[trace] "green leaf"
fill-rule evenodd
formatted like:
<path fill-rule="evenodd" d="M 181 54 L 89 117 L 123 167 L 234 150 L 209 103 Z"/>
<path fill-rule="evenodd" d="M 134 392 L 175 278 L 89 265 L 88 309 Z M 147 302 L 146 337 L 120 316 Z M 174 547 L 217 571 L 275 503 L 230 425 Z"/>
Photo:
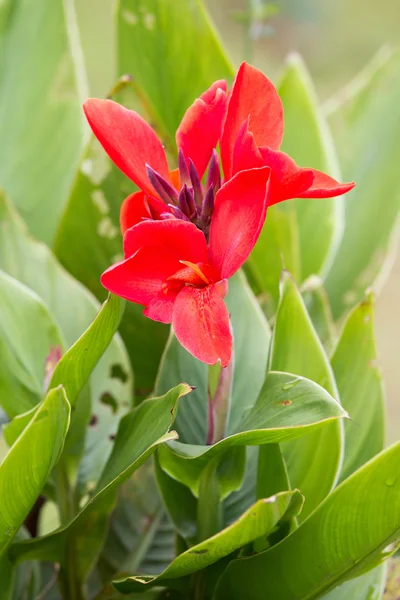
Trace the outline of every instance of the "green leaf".
<path fill-rule="evenodd" d="M 144 401 L 121 420 L 112 452 L 103 470 L 93 496 L 81 511 L 70 523 L 54 532 L 40 538 L 14 544 L 9 551 L 10 557 L 17 561 L 35 559 L 65 562 L 64 552 L 72 547 L 76 558 L 76 563 L 84 565 L 84 575 L 88 572 L 101 549 L 105 532 L 106 518 L 116 498 L 116 488 L 129 478 L 161 443 L 176 438 L 176 433 L 169 431 L 173 422 L 179 398 L 190 392 L 190 387 L 182 383 L 162 397 Z M 90 546 L 88 533 L 95 525 L 102 535 L 92 537 Z"/>
<path fill-rule="evenodd" d="M 99 311 L 100 305 L 84 287 L 76 281 L 62 268 L 46 246 L 41 243 L 33 241 L 27 234 L 24 226 L 18 216 L 3 196 L 0 195 L 0 268 L 29 287 L 41 297 L 60 327 L 67 347 L 71 347 L 89 326 Z M 85 456 L 80 466 L 79 480 L 82 488 L 93 485 L 102 469 L 112 448 L 112 441 L 108 436 L 115 434 L 120 418 L 132 404 L 132 375 L 128 357 L 119 336 L 115 336 L 94 370 L 90 378 L 92 409 L 95 423 L 87 429 Z"/>
<path fill-rule="evenodd" d="M 379 564 L 394 552 L 400 536 L 400 479 L 397 474 L 400 457 L 400 443 L 378 455 L 336 488 L 303 524 L 280 543 L 269 550 L 247 559 L 232 561 L 219 581 L 217 600 L 230 599 L 263 600 L 267 597 L 289 600 L 313 600 L 319 598 L 332 589 L 350 579 L 366 572 Z"/>
<path fill-rule="evenodd" d="M 299 284 L 311 275 L 322 273 L 331 261 L 338 245 L 343 227 L 343 198 L 316 200 L 303 199 L 295 200 L 269 208 L 266 223 L 248 263 L 248 268 L 252 275 L 256 291 L 267 293 L 269 301 L 276 306 L 279 298 L 279 279 L 282 268 L 288 269 Z M 290 55 L 278 86 L 278 90 L 284 106 L 285 129 L 282 150 L 289 154 L 300 166 L 316 168 L 340 179 L 339 168 L 331 136 L 318 104 L 313 84 L 307 71 L 299 56 Z"/>
<path fill-rule="evenodd" d="M 4 12 L 0 29 L 0 39 L 2 47 L 2 74 L 0 82 L 0 117 L 2 142 L 0 156 L 0 184 L 18 208 L 35 236 L 47 242 L 51 240 L 68 194 L 83 145 L 85 129 L 81 105 L 82 99 L 87 96 L 84 67 L 82 63 L 73 0 L 58 2 L 51 0 L 38 0 L 32 12 L 30 0 L 22 0 L 1 8 Z"/>
<path fill-rule="evenodd" d="M 155 473 L 157 481 L 167 512 L 180 536 L 184 538 L 191 546 L 195 543 L 197 528 L 197 500 L 190 490 L 185 486 L 167 475 L 160 465 L 156 454 L 155 457 Z"/>
<path fill-rule="evenodd" d="M 245 413 L 235 433 L 211 446 L 197 446 L 175 442 L 160 449 L 159 454 L 160 464 L 166 472 L 192 489 L 193 493 L 198 496 L 201 475 L 203 470 L 213 458 L 238 445 L 257 445 L 281 442 L 302 436 L 322 427 L 326 431 L 330 422 L 346 416 L 345 412 L 337 401 L 332 398 L 325 390 L 315 383 L 303 378 L 286 373 L 270 372 L 267 376 L 263 388 L 255 405 Z"/>
<path fill-rule="evenodd" d="M 320 109 L 312 81 L 299 55 L 294 54 L 290 56 L 278 87 L 278 91 L 284 104 L 285 132 L 282 148 L 288 154 L 302 167 L 310 167 L 323 171 L 340 180 L 340 170 L 331 134 Z M 334 256 L 340 239 L 343 227 L 343 197 L 317 201 L 301 199 L 290 203 L 290 210 L 295 210 L 299 231 L 299 248 L 301 264 L 301 282 L 311 275 L 321 273 Z"/>
<path fill-rule="evenodd" d="M 255 403 L 264 381 L 270 338 L 270 331 L 266 320 L 243 274 L 238 272 L 229 282 L 229 291 L 225 301 L 230 313 L 234 339 L 233 378 L 230 414 L 227 428 L 228 432 L 234 431 L 244 411 Z M 180 407 L 175 426 L 181 442 L 196 444 L 204 444 L 207 438 L 208 420 L 208 367 L 183 349 L 172 332 L 161 362 L 156 385 L 156 393 L 161 394 L 181 381 L 185 381 L 196 387 L 189 402 Z"/>
<path fill-rule="evenodd" d="M 381 284 L 376 280 L 384 266 L 400 205 L 400 195 L 398 191 L 398 166 L 400 158 L 400 148 L 398 142 L 400 131 L 400 116 L 397 111 L 400 95 L 400 82 L 398 76 L 400 61 L 400 52 L 383 49 L 373 61 L 355 81 L 338 94 L 338 99 L 331 102 L 327 108 L 330 123 L 334 134 L 345 179 L 355 180 L 357 185 L 346 203 L 345 226 L 344 235 L 334 262 L 326 278 L 326 285 L 335 319 L 339 318 L 349 307 L 362 300 L 365 290 L 373 284 L 379 289 Z"/>
<path fill-rule="evenodd" d="M 301 510 L 302 502 L 302 495 L 297 491 L 285 492 L 269 498 L 260 500 L 255 504 L 234 523 L 222 531 L 179 555 L 164 572 L 155 577 L 142 575 L 123 579 L 114 582 L 114 586 L 122 593 L 129 593 L 138 591 L 147 585 L 167 585 L 170 580 L 183 577 L 201 570 L 245 546 L 261 536 L 268 536 L 277 525 L 279 521 L 285 518 L 285 513 Z"/>
<path fill-rule="evenodd" d="M 368 572 L 358 577 L 348 581 L 337 587 L 323 596 L 323 600 L 381 600 L 385 589 L 386 575 L 386 564 L 383 564 Z"/>
<path fill-rule="evenodd" d="M 384 448 L 385 410 L 382 377 L 377 362 L 376 346 L 374 332 L 374 311 L 373 298 L 371 294 L 351 312 L 344 326 L 342 333 L 331 360 L 342 403 L 350 416 L 350 420 L 345 424 L 345 451 L 341 477 L 345 478 Z"/>
<path fill-rule="evenodd" d="M 51 388 L 63 383 L 72 407 L 75 403 L 78 396 L 96 365 L 110 343 L 119 326 L 126 302 L 117 296 L 110 294 L 90 326 L 60 360 L 55 369 L 50 384 Z"/>
<path fill-rule="evenodd" d="M 41 299 L 28 288 L 0 270 L 0 353 L 1 357 L 0 366 L 0 403 L 9 417 L 13 417 L 30 409 L 39 403 L 45 389 L 45 372 L 46 358 L 49 354 L 51 348 L 62 344 L 58 328 Z"/>
<path fill-rule="evenodd" d="M 326 352 L 329 354 L 332 349 L 337 338 L 336 330 L 331 311 L 327 294 L 323 286 L 322 280 L 318 277 L 311 276 L 304 283 L 301 288 L 302 295 L 309 315 L 312 321 L 316 332 Z"/>
<path fill-rule="evenodd" d="M 277 313 L 270 358 L 270 368 L 274 370 L 288 371 L 306 377 L 322 386 L 335 398 L 339 397 L 330 363 L 317 336 L 298 290 L 290 275 L 284 271 L 281 286 L 281 297 Z M 323 429 L 282 447 L 283 454 L 286 462 L 291 486 L 300 489 L 306 499 L 301 518 L 305 518 L 318 505 L 334 486 L 339 475 L 342 457 L 342 424 L 335 421 Z"/>
<path fill-rule="evenodd" d="M 38 562 L 27 562 L 21 565 L 15 566 L 9 559 L 6 551 L 0 558 L 0 579 L 2 587 L 2 600 L 35 600 L 39 594 L 42 587 L 40 568 Z M 16 534 L 16 539 L 27 539 L 29 535 L 23 526 Z"/>
<path fill-rule="evenodd" d="M 117 10 L 118 72 L 132 74 L 139 89 L 145 105 L 153 120 L 162 130 L 169 142 L 173 144 L 175 132 L 184 113 L 191 103 L 216 80 L 233 77 L 233 68 L 224 53 L 216 33 L 200 0 L 176 0 L 172 3 L 168 0 L 119 0 Z"/>
<path fill-rule="evenodd" d="M 175 555 L 175 530 L 167 517 L 155 481 L 151 461 L 147 461 L 144 465 L 137 470 L 120 488 L 116 508 L 111 516 L 109 531 L 98 566 L 98 572 L 105 586 L 109 584 L 110 580 L 123 574 L 137 571 L 152 573 L 157 573 L 165 569 L 173 559 Z"/>
<path fill-rule="evenodd" d="M 43 488 L 61 453 L 70 420 L 70 407 L 62 386 L 50 391 L 38 407 L 34 417 L 17 441 L 10 450 L 0 466 L 0 496 L 3 500 L 0 515 L 0 554 L 2 554 L 20 527 Z"/>
<path fill-rule="evenodd" d="M 108 572 L 103 580 L 106 584 L 119 573 L 127 573 L 138 570 L 153 573 L 159 572 L 166 568 L 175 556 L 175 531 L 170 521 L 166 515 L 162 500 L 157 488 L 152 461 L 146 461 L 120 488 L 116 507 L 111 517 L 109 534 L 102 552 L 99 568 L 100 573 L 103 577 L 106 563 Z"/>

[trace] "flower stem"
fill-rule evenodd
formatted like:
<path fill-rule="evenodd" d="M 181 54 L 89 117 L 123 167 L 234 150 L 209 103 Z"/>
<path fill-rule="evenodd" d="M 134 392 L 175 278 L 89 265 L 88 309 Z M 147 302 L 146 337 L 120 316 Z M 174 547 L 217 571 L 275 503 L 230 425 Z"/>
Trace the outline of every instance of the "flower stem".
<path fill-rule="evenodd" d="M 67 535 L 64 559 L 60 564 L 59 581 L 59 585 L 62 596 L 64 600 L 85 600 L 85 596 L 82 589 L 82 585 L 78 577 L 78 572 L 75 559 L 76 557 L 73 541 Z M 55 470 L 55 474 L 57 494 L 57 502 L 59 510 L 60 520 L 62 526 L 67 525 L 75 516 L 73 492 L 70 484 L 65 464 L 61 459 Z"/>

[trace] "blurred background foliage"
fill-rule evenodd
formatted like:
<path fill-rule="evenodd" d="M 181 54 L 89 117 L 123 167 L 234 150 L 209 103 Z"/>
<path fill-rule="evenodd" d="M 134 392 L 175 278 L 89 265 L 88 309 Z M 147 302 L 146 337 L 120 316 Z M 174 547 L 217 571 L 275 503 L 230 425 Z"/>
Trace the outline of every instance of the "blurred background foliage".
<path fill-rule="evenodd" d="M 339 0 L 335 2 L 322 2 L 318 0 L 277 0 L 271 4 L 259 0 L 206 0 L 207 7 L 227 49 L 236 65 L 245 57 L 276 81 L 287 54 L 294 51 L 302 55 L 315 83 L 320 100 L 328 104 L 331 97 L 356 76 L 383 46 L 395 46 L 400 42 L 399 19 L 399 3 L 395 0 L 384 0 L 366 5 L 363 0 Z M 78 0 L 76 4 L 77 16 L 83 52 L 87 70 L 90 95 L 101 97 L 107 95 L 118 75 L 113 58 L 115 51 L 115 32 L 111 26 L 114 9 L 113 0 Z M 400 320 L 397 316 L 400 290 L 400 261 L 396 252 L 390 277 L 386 280 L 377 304 L 376 324 L 380 361 L 384 374 L 388 398 L 388 442 L 397 439 L 400 421 L 400 406 L 398 400 L 398 359 L 400 352 Z M 382 197 L 382 212 L 386 208 Z"/>

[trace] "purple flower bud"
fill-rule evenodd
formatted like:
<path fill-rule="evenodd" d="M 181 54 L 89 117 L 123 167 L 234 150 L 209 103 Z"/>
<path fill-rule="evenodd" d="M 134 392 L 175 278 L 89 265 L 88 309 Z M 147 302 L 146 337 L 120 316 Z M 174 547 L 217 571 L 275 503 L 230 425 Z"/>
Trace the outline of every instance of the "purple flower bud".
<path fill-rule="evenodd" d="M 189 184 L 190 182 L 190 178 L 186 160 L 183 153 L 182 149 L 179 149 L 178 156 L 178 164 L 180 176 L 181 184 Z"/>
<path fill-rule="evenodd" d="M 210 161 L 208 170 L 206 188 L 213 187 L 216 192 L 221 186 L 221 178 L 220 171 L 219 158 L 218 154 L 215 149 L 213 149 L 212 156 Z"/>
<path fill-rule="evenodd" d="M 196 168 L 192 160 L 189 158 L 189 165 L 190 177 L 193 189 L 194 195 L 194 199 L 197 205 L 200 207 L 202 206 L 203 194 L 201 182 Z"/>
<path fill-rule="evenodd" d="M 167 205 L 171 203 L 177 204 L 178 200 L 178 193 L 172 185 L 167 181 L 157 172 L 151 167 L 146 163 L 146 169 L 148 177 L 152 185 L 161 198 Z"/>
<path fill-rule="evenodd" d="M 214 209 L 214 199 L 215 195 L 213 187 L 209 187 L 205 196 L 202 206 L 202 216 L 209 217 L 211 217 Z"/>
<path fill-rule="evenodd" d="M 172 214 L 178 219 L 179 219 L 190 222 L 190 219 L 183 213 L 181 209 L 174 205 L 170 204 L 169 207 L 171 211 Z"/>
<path fill-rule="evenodd" d="M 186 183 L 181 190 L 179 197 L 178 205 L 182 212 L 192 220 L 197 216 L 197 208 L 194 199 L 192 191 L 188 189 Z"/>

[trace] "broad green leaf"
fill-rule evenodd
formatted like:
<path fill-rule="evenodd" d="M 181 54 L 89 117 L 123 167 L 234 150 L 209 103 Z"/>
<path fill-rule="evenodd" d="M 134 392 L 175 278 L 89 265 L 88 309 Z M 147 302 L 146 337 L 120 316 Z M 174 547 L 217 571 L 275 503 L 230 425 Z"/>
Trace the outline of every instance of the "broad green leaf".
<path fill-rule="evenodd" d="M 345 412 L 337 401 L 332 398 L 322 387 L 306 379 L 286 373 L 269 372 L 261 392 L 254 406 L 244 414 L 235 432 L 230 436 L 211 446 L 197 446 L 175 442 L 160 449 L 159 454 L 161 467 L 173 477 L 190 487 L 194 493 L 198 495 L 201 475 L 203 470 L 213 458 L 238 445 L 257 445 L 287 441 L 309 433 L 323 426 L 326 430 L 330 422 L 346 416 Z"/>
<path fill-rule="evenodd" d="M 98 571 L 105 585 L 119 574 L 139 571 L 150 573 L 158 573 L 165 569 L 175 556 L 175 530 L 167 517 L 156 485 L 151 461 L 147 461 L 144 465 L 133 474 L 120 488 L 116 508 L 111 516 L 108 535 L 103 549 L 98 567 Z"/>
<path fill-rule="evenodd" d="M 77 566 L 83 562 L 86 574 L 102 548 L 106 522 L 105 517 L 110 511 L 110 505 L 114 504 L 117 487 L 129 478 L 161 443 L 176 438 L 176 433 L 169 431 L 173 422 L 179 398 L 190 392 L 190 386 L 181 384 L 162 397 L 145 401 L 121 419 L 113 450 L 105 466 L 93 495 L 85 506 L 71 522 L 56 531 L 41 538 L 14 544 L 9 551 L 11 558 L 17 561 L 33 559 L 56 561 L 63 561 L 66 550 L 74 553 Z M 89 547 L 87 533 L 91 529 L 93 519 L 100 533 L 99 537 L 93 536 Z"/>
<path fill-rule="evenodd" d="M 318 102 L 312 81 L 299 55 L 291 55 L 278 86 L 278 91 L 284 106 L 285 129 L 282 150 L 286 152 L 302 167 L 311 167 L 322 171 L 340 180 L 340 170 L 332 138 Z M 333 198 L 334 199 L 310 200 L 301 199 L 285 205 L 295 211 L 298 224 L 301 268 L 301 282 L 311 275 L 321 273 L 333 259 L 343 230 L 343 197 Z"/>
<path fill-rule="evenodd" d="M 0 195 L 0 268 L 29 287 L 40 296 L 57 322 L 63 334 L 67 347 L 71 347 L 89 326 L 98 313 L 100 305 L 84 287 L 76 281 L 62 268 L 46 246 L 41 243 L 33 241 L 26 233 L 26 229 L 16 213 L 4 197 Z M 112 440 L 108 437 L 115 434 L 120 417 L 132 406 L 132 375 L 128 357 L 119 336 L 115 336 L 94 370 L 90 380 L 92 407 L 95 422 L 87 429 L 86 452 L 80 467 L 79 479 L 82 489 L 96 481 L 112 448 Z"/>
<path fill-rule="evenodd" d="M 384 445 L 385 414 L 384 397 L 382 378 L 377 362 L 376 346 L 374 332 L 374 311 L 373 298 L 371 294 L 352 311 L 347 320 L 331 360 L 342 403 L 351 418 L 345 425 L 345 450 L 341 478 L 345 478 L 383 449 Z"/>
<path fill-rule="evenodd" d="M 81 103 L 83 98 L 87 96 L 84 68 L 81 57 L 78 32 L 76 26 L 73 0 L 58 2 L 51 0 L 36 0 L 34 11 L 30 0 L 21 0 L 2 7 L 0 38 L 2 49 L 2 65 L 0 81 L 0 120 L 1 126 L 0 185 L 18 208 L 33 234 L 40 239 L 50 243 L 68 194 L 83 145 L 85 132 Z"/>
<path fill-rule="evenodd" d="M 70 414 L 70 407 L 62 386 L 50 391 L 38 407 L 34 417 L 17 441 L 10 450 L 0 466 L 0 496 L 2 500 L 0 516 L 0 554 L 2 554 L 20 527 L 43 488 L 60 456 L 69 424 Z"/>
<path fill-rule="evenodd" d="M 119 326 L 126 303 L 119 297 L 110 294 L 90 326 L 60 360 L 55 369 L 50 384 L 52 388 L 62 383 L 70 399 L 71 407 L 75 404 L 78 396 L 96 365 L 110 343 Z"/>
<path fill-rule="evenodd" d="M 225 78 L 232 79 L 233 69 L 223 50 L 201 0 L 176 0 L 172 3 L 168 0 L 119 0 L 117 7 L 118 70 L 120 76 L 127 73 L 133 75 L 143 101 L 154 122 L 160 127 L 170 143 L 174 143 L 175 132 L 184 113 L 191 103 L 216 80 Z"/>
<path fill-rule="evenodd" d="M 365 290 L 373 284 L 378 290 L 380 286 L 378 278 L 384 267 L 400 206 L 400 194 L 398 180 L 400 117 L 397 109 L 400 96 L 400 81 L 398 75 L 400 64 L 400 51 L 382 50 L 379 54 L 357 79 L 338 95 L 337 101 L 333 100 L 327 108 L 329 120 L 335 139 L 345 179 L 355 180 L 357 184 L 345 204 L 346 213 L 344 235 L 334 262 L 326 278 L 326 285 L 335 319 L 339 317 L 350 307 L 362 300 Z"/>
<path fill-rule="evenodd" d="M 162 495 L 163 501 L 170 518 L 179 534 L 183 538 L 191 545 L 195 543 L 197 531 L 197 500 L 190 490 L 184 485 L 167 475 L 160 465 L 156 454 L 155 457 L 155 473 L 158 486 Z"/>
<path fill-rule="evenodd" d="M 56 347 L 62 344 L 59 330 L 42 300 L 31 290 L 1 270 L 0 272 L 0 403 L 9 417 L 13 417 L 34 407 L 38 404 L 45 390 L 45 374 L 46 359 L 52 347 Z"/>
<path fill-rule="evenodd" d="M 299 227 L 294 209 L 290 211 L 291 203 L 288 208 L 281 205 L 275 205 L 268 210 L 267 217 L 257 242 L 246 264 L 245 269 L 253 288 L 259 295 L 259 299 L 265 310 L 267 315 L 274 315 L 279 297 L 279 280 L 283 267 L 292 273 L 296 281 L 301 281 L 299 242 Z"/>
<path fill-rule="evenodd" d="M 225 300 L 231 317 L 234 338 L 233 379 L 230 412 L 227 430 L 230 432 L 234 431 L 244 411 L 252 406 L 256 400 L 264 381 L 270 338 L 270 331 L 266 320 L 243 274 L 238 272 L 229 282 L 229 291 Z M 181 406 L 175 424 L 181 442 L 195 444 L 204 444 L 207 438 L 208 420 L 208 367 L 183 349 L 172 333 L 164 353 L 156 383 L 156 393 L 163 393 L 172 386 L 182 381 L 186 381 L 191 385 L 196 387 L 191 397 L 191 401 Z"/>
<path fill-rule="evenodd" d="M 271 549 L 246 559 L 232 561 L 219 581 L 217 600 L 230 599 L 263 600 L 267 597 L 289 600 L 313 600 L 319 598 L 337 586 L 368 571 L 382 562 L 394 552 L 400 536 L 400 479 L 398 475 L 398 467 L 400 459 L 400 443 L 381 453 L 342 483 L 293 533 Z"/>
<path fill-rule="evenodd" d="M 386 575 L 386 564 L 383 564 L 368 572 L 360 576 L 350 580 L 335 588 L 327 594 L 323 596 L 323 600 L 381 600 L 385 589 Z"/>
<path fill-rule="evenodd" d="M 281 297 L 277 312 L 270 357 L 270 368 L 274 370 L 288 371 L 308 378 L 322 386 L 335 398 L 339 398 L 331 366 L 315 331 L 300 294 L 290 275 L 284 271 L 281 284 Z M 342 426 L 340 422 L 334 422 L 324 428 L 282 447 L 283 454 L 286 461 L 291 487 L 300 489 L 306 499 L 301 518 L 305 518 L 318 505 L 334 486 L 338 478 L 342 457 Z"/>
<path fill-rule="evenodd" d="M 316 332 L 326 352 L 330 353 L 336 341 L 337 337 L 335 326 L 332 315 L 327 294 L 323 286 L 322 280 L 318 277 L 312 276 L 304 282 L 301 288 L 302 295 L 309 315 L 311 319 Z"/>
<path fill-rule="evenodd" d="M 113 582 L 119 592 L 127 593 L 138 591 L 145 585 L 168 585 L 169 580 L 184 577 L 201 570 L 252 542 L 259 537 L 268 535 L 277 525 L 279 521 L 285 518 L 285 513 L 300 512 L 303 500 L 301 494 L 297 491 L 285 492 L 269 498 L 260 500 L 247 511 L 236 522 L 212 537 L 192 547 L 178 556 L 164 572 L 155 577 L 141 575 Z"/>
<path fill-rule="evenodd" d="M 292 200 L 269 209 L 265 225 L 247 266 L 256 290 L 267 294 L 267 298 L 271 305 L 270 310 L 277 304 L 279 297 L 279 279 L 282 268 L 288 269 L 299 284 L 311 275 L 323 272 L 331 261 L 338 245 L 343 227 L 343 198 L 317 200 L 311 199 Z M 278 90 L 284 106 L 285 129 L 282 150 L 289 154 L 300 166 L 318 169 L 340 179 L 339 168 L 331 136 L 326 123 L 319 107 L 312 81 L 301 59 L 296 55 L 290 55 L 278 86 Z"/>

